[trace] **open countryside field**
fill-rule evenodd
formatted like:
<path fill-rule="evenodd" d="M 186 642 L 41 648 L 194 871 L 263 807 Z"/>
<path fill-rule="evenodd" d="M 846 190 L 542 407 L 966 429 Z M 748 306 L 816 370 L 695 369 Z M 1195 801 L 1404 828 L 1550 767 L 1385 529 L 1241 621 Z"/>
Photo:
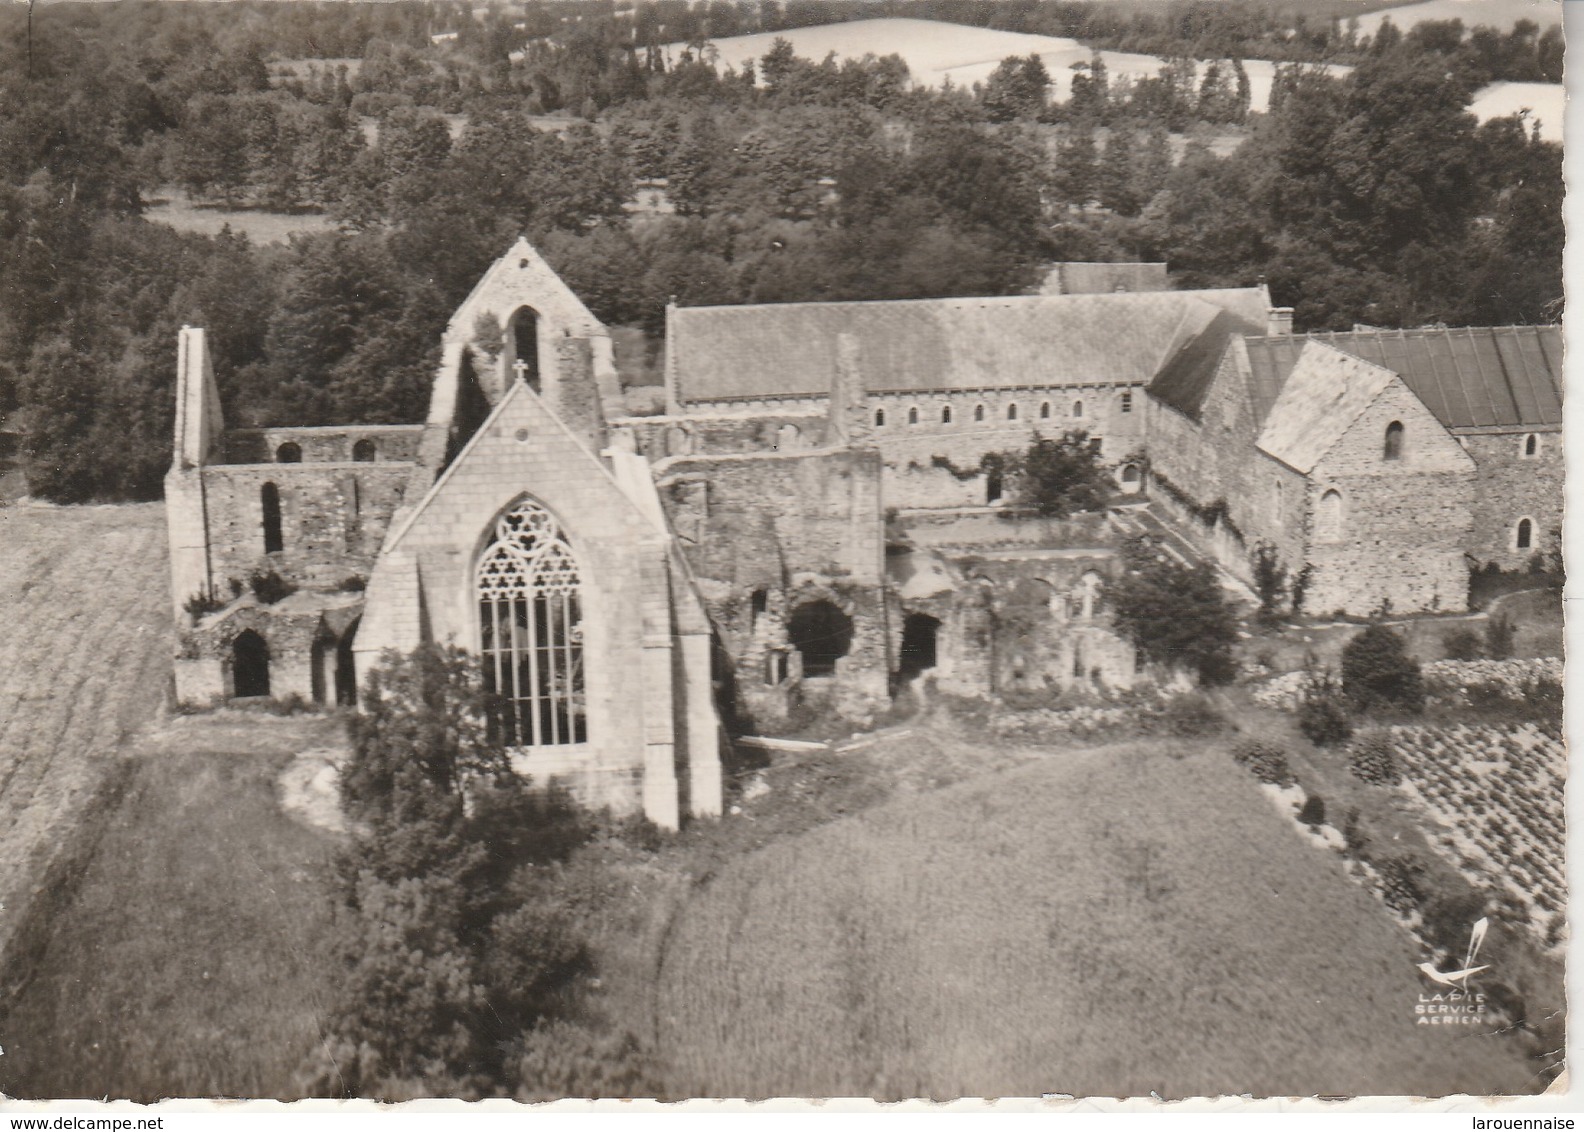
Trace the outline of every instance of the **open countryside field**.
<path fill-rule="evenodd" d="M 1562 0 L 1426 0 L 1420 3 L 1407 4 L 1358 16 L 1361 34 L 1374 34 L 1387 17 L 1399 28 L 1405 30 L 1421 22 L 1459 19 L 1468 27 L 1486 25 L 1508 30 L 1520 19 L 1527 19 L 1539 25 L 1541 29 L 1562 23 Z"/>
<path fill-rule="evenodd" d="M 678 916 L 660 967 L 657 1044 L 673 1067 L 672 1085 L 695 1095 L 1140 1095 L 1474 1094 L 1537 1091 L 1542 1084 L 1505 1039 L 1464 1028 L 1414 1026 L 1422 956 L 1372 896 L 1346 878 L 1340 858 L 1302 835 L 1215 746 L 1178 742 L 1067 752 L 908 797 L 777 843 L 723 868 Z"/>
<path fill-rule="evenodd" d="M 4 972 L 7 947 L 30 902 L 33 889 L 77 825 L 80 810 L 118 759 L 117 746 L 160 711 L 170 677 L 171 634 L 164 510 L 160 505 L 105 506 L 62 508 L 25 505 L 0 508 L 0 676 L 0 972 Z"/>
<path fill-rule="evenodd" d="M 838 59 L 860 58 L 866 54 L 898 54 L 906 61 L 914 83 L 934 87 L 948 80 L 960 88 L 983 82 L 1006 56 L 1038 54 L 1053 78 L 1053 97 L 1058 100 L 1069 98 L 1073 63 L 1089 61 L 1092 51 L 1073 39 L 994 30 L 920 19 L 871 19 L 724 38 L 712 42 L 720 66 L 740 68 L 745 61 L 760 59 L 779 37 L 790 41 L 797 55 L 819 61 L 834 51 Z M 1528 107 L 1540 118 L 1545 139 L 1562 140 L 1564 91 L 1560 84 L 1530 83 L 1497 83 L 1478 91 L 1471 109 L 1482 121 Z M 1165 60 L 1150 55 L 1101 51 L 1112 78 L 1122 75 L 1154 76 Z M 1253 106 L 1262 109 L 1268 104 L 1275 66 L 1264 60 L 1246 60 Z M 1331 73 L 1346 74 L 1348 67 L 1332 66 Z M 668 49 L 675 55 L 685 45 L 673 44 Z M 1459 7 L 1464 0 L 1437 0 Z"/>
<path fill-rule="evenodd" d="M 335 225 L 326 215 L 310 212 L 282 213 L 250 208 L 236 209 L 195 205 L 179 192 L 150 202 L 143 213 L 149 221 L 165 224 L 180 231 L 216 235 L 225 227 L 246 235 L 254 244 L 286 244 L 294 232 L 313 233 L 333 230 Z"/>
<path fill-rule="evenodd" d="M 15 998 L 0 1001 L 0 1092 L 22 1098 L 124 1097 L 149 1102 L 171 1096 L 294 1097 L 294 1071 L 317 1039 L 332 970 L 327 943 L 329 909 L 319 875 L 333 844 L 331 836 L 286 817 L 277 801 L 277 779 L 295 753 L 337 742 L 339 723 L 327 717 L 272 718 L 236 711 L 178 719 L 142 740 L 129 755 L 125 790 L 88 816 L 97 845 L 69 885 L 42 897 L 48 934 Z"/>

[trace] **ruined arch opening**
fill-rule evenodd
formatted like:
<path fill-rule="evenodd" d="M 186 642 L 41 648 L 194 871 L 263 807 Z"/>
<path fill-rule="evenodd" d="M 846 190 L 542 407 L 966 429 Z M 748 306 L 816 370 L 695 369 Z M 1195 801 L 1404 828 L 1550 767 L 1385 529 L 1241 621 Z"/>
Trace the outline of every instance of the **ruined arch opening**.
<path fill-rule="evenodd" d="M 266 554 L 283 551 L 282 521 L 279 489 L 272 481 L 262 485 L 260 494 L 264 550 Z"/>
<path fill-rule="evenodd" d="M 941 624 L 938 618 L 922 613 L 910 613 L 905 617 L 899 652 L 898 674 L 901 680 L 906 681 L 937 665 L 937 648 L 938 634 Z"/>
<path fill-rule="evenodd" d="M 790 643 L 801 654 L 803 675 L 807 677 L 831 676 L 835 673 L 838 660 L 847 655 L 852 645 L 853 627 L 850 617 L 837 606 L 827 600 L 817 600 L 800 605 L 793 610 L 788 623 L 788 638 Z"/>
<path fill-rule="evenodd" d="M 249 697 L 269 697 L 270 691 L 269 650 L 265 640 L 256 631 L 249 629 L 239 634 L 232 643 L 232 659 L 233 695 L 238 698 Z"/>
<path fill-rule="evenodd" d="M 356 669 L 353 647 L 359 622 L 355 619 L 342 634 L 335 648 L 334 686 L 335 704 L 342 706 L 356 706 L 358 699 Z"/>
<path fill-rule="evenodd" d="M 352 448 L 352 461 L 357 462 L 374 462 L 377 455 L 377 448 L 376 443 L 373 439 L 365 438 L 355 442 Z"/>
<path fill-rule="evenodd" d="M 508 323 L 508 360 L 511 380 L 521 379 L 536 393 L 541 389 L 541 377 L 539 357 L 539 314 L 532 307 L 523 306 L 514 313 Z"/>
<path fill-rule="evenodd" d="M 289 463 L 302 463 L 302 451 L 300 445 L 295 442 L 288 441 L 278 446 L 276 450 L 276 462 L 284 464 Z"/>

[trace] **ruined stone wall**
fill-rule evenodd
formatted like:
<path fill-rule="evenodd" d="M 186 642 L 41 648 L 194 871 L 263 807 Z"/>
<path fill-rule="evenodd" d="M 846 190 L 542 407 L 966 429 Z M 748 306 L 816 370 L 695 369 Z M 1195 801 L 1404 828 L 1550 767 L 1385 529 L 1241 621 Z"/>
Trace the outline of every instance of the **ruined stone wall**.
<path fill-rule="evenodd" d="M 1339 609 L 1353 615 L 1368 615 L 1389 601 L 1390 612 L 1459 611 L 1467 607 L 1467 570 L 1464 553 L 1472 535 L 1475 467 L 1471 458 L 1399 379 L 1392 381 L 1314 468 L 1306 496 L 1310 527 L 1308 560 L 1315 567 L 1306 608 L 1317 614 Z M 1342 523 L 1336 538 L 1330 539 L 1315 525 L 1321 498 L 1331 488 L 1342 493 Z M 1405 428 L 1401 459 L 1385 460 L 1383 440 L 1388 423 L 1399 420 Z"/>
<path fill-rule="evenodd" d="M 1534 432 L 1464 433 L 1459 437 L 1478 468 L 1473 503 L 1474 525 L 1468 551 L 1481 565 L 1494 562 L 1506 569 L 1526 569 L 1535 553 L 1547 551 L 1555 544 L 1550 532 L 1562 526 L 1565 480 L 1563 437 L 1559 430 Z M 1532 520 L 1531 548 L 1519 549 L 1516 544 L 1517 526 L 1522 517 Z M 1524 456 L 1526 437 L 1534 435 L 1537 449 L 1535 456 Z"/>
<path fill-rule="evenodd" d="M 209 466 L 201 470 L 208 530 L 210 583 L 220 597 L 229 596 L 229 579 L 245 581 L 252 572 L 271 569 L 300 586 L 333 589 L 351 575 L 367 576 L 409 480 L 411 465 L 395 463 L 318 463 Z M 266 483 L 275 483 L 280 499 L 282 551 L 265 552 L 262 489 Z"/>
<path fill-rule="evenodd" d="M 302 462 L 313 463 L 354 462 L 354 448 L 361 440 L 372 446 L 371 463 L 409 462 L 417 458 L 419 440 L 423 430 L 423 425 L 371 425 L 367 426 L 306 427 L 288 427 L 230 430 L 224 437 L 223 462 L 229 464 L 258 464 L 279 462 L 278 453 L 283 444 L 294 443 L 299 446 Z"/>
<path fill-rule="evenodd" d="M 249 630 L 263 639 L 267 647 L 271 699 L 300 698 L 306 702 L 337 703 L 337 645 L 354 632 L 363 605 L 359 597 L 344 594 L 327 609 L 320 609 L 296 596 L 275 607 L 261 606 L 251 597 L 244 597 L 232 608 L 181 630 L 175 666 L 177 703 L 200 705 L 236 695 L 233 646 L 238 636 Z"/>
<path fill-rule="evenodd" d="M 827 438 L 827 423 L 824 415 L 813 413 L 774 413 L 757 417 L 688 416 L 626 417 L 611 421 L 612 434 L 627 433 L 629 439 L 620 442 L 655 462 L 671 457 L 701 454 L 740 454 L 756 452 L 794 451 L 823 447 Z"/>

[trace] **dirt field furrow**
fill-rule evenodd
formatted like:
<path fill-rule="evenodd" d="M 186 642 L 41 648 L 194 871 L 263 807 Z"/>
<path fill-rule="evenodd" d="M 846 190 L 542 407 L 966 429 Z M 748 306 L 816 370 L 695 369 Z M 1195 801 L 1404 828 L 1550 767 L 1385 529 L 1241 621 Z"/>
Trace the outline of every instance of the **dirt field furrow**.
<path fill-rule="evenodd" d="M 121 741 L 160 711 L 169 677 L 170 633 L 163 510 L 158 504 L 72 508 L 18 506 L 0 510 L 0 692 L 0 956 L 36 882 L 65 842 L 78 807 L 95 789 Z"/>

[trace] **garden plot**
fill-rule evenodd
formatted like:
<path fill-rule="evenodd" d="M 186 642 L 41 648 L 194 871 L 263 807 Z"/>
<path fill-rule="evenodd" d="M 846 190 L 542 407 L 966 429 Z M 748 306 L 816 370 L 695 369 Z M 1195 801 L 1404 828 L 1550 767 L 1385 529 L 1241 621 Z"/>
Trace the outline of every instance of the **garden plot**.
<path fill-rule="evenodd" d="M 1447 726 L 1396 726 L 1389 733 L 1404 777 L 1400 791 L 1434 820 L 1426 835 L 1474 885 L 1498 894 L 1515 908 L 1543 942 L 1555 945 L 1554 925 L 1561 923 L 1566 901 L 1564 871 L 1564 820 L 1566 756 L 1562 743 L 1529 724 L 1503 727 Z"/>

